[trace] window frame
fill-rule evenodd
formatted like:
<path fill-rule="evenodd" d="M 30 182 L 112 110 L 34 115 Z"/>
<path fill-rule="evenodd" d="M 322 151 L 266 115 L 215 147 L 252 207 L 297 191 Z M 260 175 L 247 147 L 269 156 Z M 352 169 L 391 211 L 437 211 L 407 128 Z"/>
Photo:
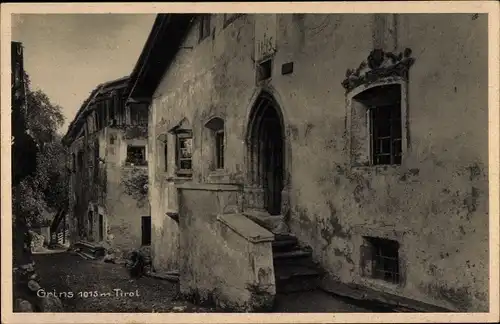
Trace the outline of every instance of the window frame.
<path fill-rule="evenodd" d="M 215 170 L 223 170 L 225 167 L 225 132 L 223 127 L 222 129 L 214 130 L 214 134 L 215 150 L 214 154 L 215 160 Z"/>
<path fill-rule="evenodd" d="M 188 176 L 192 176 L 193 172 L 193 135 L 191 130 L 179 130 L 175 132 L 175 164 L 176 168 L 175 172 L 177 175 Z M 191 150 L 189 158 L 181 158 L 180 149 L 180 145 L 181 139 L 191 139 Z M 185 169 L 181 168 L 182 162 L 190 160 L 190 169 Z"/>
<path fill-rule="evenodd" d="M 365 236 L 364 240 L 367 244 L 369 251 L 370 272 L 369 279 L 380 281 L 394 285 L 402 285 L 404 281 L 403 280 L 401 253 L 401 243 L 395 240 L 382 237 L 377 237 Z M 389 270 L 385 267 L 388 266 Z M 389 277 L 386 276 L 390 273 Z"/>
<path fill-rule="evenodd" d="M 405 157 L 410 150 L 408 109 L 408 100 L 407 96 L 408 82 L 404 77 L 395 77 L 384 78 L 368 84 L 363 84 L 353 89 L 346 94 L 346 103 L 347 109 L 346 124 L 347 128 L 346 131 L 347 135 L 346 148 L 350 155 L 350 164 L 351 168 L 360 168 L 367 167 L 379 169 L 392 168 L 400 167 L 404 162 Z M 372 129 L 372 125 L 370 121 L 370 110 L 367 106 L 356 99 L 357 96 L 366 91 L 373 88 L 383 86 L 390 86 L 395 85 L 399 86 L 400 93 L 401 121 L 401 164 L 374 164 L 372 157 L 372 138 L 371 133 Z M 360 142 L 365 142 L 366 146 L 360 151 L 356 151 L 353 146 L 355 125 L 362 126 L 366 128 L 366 133 L 361 137 L 356 139 Z M 355 120 L 362 117 L 354 118 L 355 103 L 364 106 L 365 112 L 364 122 Z"/>
<path fill-rule="evenodd" d="M 369 116 L 368 120 L 369 126 L 370 156 L 370 164 L 374 166 L 395 165 L 401 165 L 402 159 L 402 144 L 403 130 L 401 116 L 401 100 L 391 104 L 373 106 L 368 107 L 367 112 Z M 389 142 L 389 153 L 377 152 L 378 145 L 376 145 L 376 141 L 382 141 L 387 139 Z M 380 125 L 377 123 L 384 123 L 385 125 L 389 124 L 389 134 L 386 136 L 379 136 L 376 132 Z M 381 109 L 390 109 L 388 119 L 385 119 L 376 123 L 377 119 L 383 119 L 379 117 L 375 118 L 376 113 L 380 113 Z M 379 162 L 376 160 L 382 156 L 388 156 L 389 159 L 388 163 Z M 399 142 L 399 153 L 395 153 L 394 142 Z M 399 112 L 399 117 L 394 118 L 394 111 L 397 105 Z M 393 122 L 399 122 L 399 126 L 395 132 Z M 380 149 L 383 150 L 383 145 L 380 143 Z"/>
<path fill-rule="evenodd" d="M 146 147 L 146 145 L 139 145 L 131 144 L 127 144 L 126 151 L 125 165 L 130 166 L 147 166 Z M 129 159 L 129 149 L 131 148 L 141 148 L 143 152 L 143 162 L 139 163 L 131 162 Z"/>

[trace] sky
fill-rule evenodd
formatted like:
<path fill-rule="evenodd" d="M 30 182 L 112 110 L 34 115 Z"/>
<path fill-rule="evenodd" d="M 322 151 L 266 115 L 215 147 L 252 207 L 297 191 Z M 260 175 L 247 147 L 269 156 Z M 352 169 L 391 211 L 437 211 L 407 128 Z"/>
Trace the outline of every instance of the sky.
<path fill-rule="evenodd" d="M 17 14 L 12 16 L 12 41 L 22 42 L 24 47 L 24 62 L 25 70 L 29 75 L 34 89 L 40 89 L 47 94 L 53 104 L 60 105 L 66 120 L 64 125 L 59 131 L 64 135 L 69 124 L 73 119 L 81 105 L 95 87 L 101 83 L 130 75 L 137 61 L 154 22 L 155 15 L 147 14 Z"/>

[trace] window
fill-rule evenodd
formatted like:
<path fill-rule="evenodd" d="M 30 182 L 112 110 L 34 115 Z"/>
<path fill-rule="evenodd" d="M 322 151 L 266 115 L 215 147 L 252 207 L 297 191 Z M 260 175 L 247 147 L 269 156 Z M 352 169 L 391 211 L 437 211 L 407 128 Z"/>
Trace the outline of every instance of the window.
<path fill-rule="evenodd" d="M 177 139 L 176 148 L 176 156 L 177 172 L 180 174 L 188 174 L 188 175 L 192 173 L 192 136 L 191 132 L 187 131 L 183 131 L 176 134 Z"/>
<path fill-rule="evenodd" d="M 402 134 L 401 119 L 401 108 L 399 100 L 393 104 L 380 106 L 375 106 L 370 108 L 371 139 L 372 151 L 372 160 L 374 165 L 401 164 L 401 152 L 402 148 L 401 141 Z"/>
<path fill-rule="evenodd" d="M 163 151 L 164 157 L 164 171 L 167 172 L 168 172 L 168 147 L 167 142 L 163 142 L 163 147 L 164 153 Z"/>
<path fill-rule="evenodd" d="M 145 148 L 145 146 L 134 146 L 130 145 L 127 147 L 127 151 L 126 164 L 131 165 L 146 165 Z"/>
<path fill-rule="evenodd" d="M 147 106 L 143 105 L 131 105 L 130 108 L 130 119 L 131 125 L 141 125 L 143 126 L 148 124 L 148 110 Z"/>
<path fill-rule="evenodd" d="M 224 169 L 224 150 L 225 146 L 224 139 L 225 141 L 224 130 L 224 120 L 219 117 L 214 117 L 208 121 L 204 126 L 210 130 L 210 141 L 213 146 L 213 160 L 214 162 L 212 166 L 213 169 Z"/>
<path fill-rule="evenodd" d="M 397 241 L 373 237 L 365 237 L 365 239 L 368 244 L 370 250 L 371 276 L 374 279 L 380 279 L 395 284 L 400 283 L 399 258 L 399 244 Z"/>
<path fill-rule="evenodd" d="M 223 26 L 224 28 L 231 24 L 234 21 L 243 15 L 244 14 L 237 13 L 239 14 L 224 14 L 224 22 Z"/>
<path fill-rule="evenodd" d="M 211 17 L 209 14 L 205 14 L 200 17 L 200 29 L 199 42 L 203 41 L 206 38 L 210 35 L 210 31 L 211 27 L 210 25 L 211 21 Z"/>
<path fill-rule="evenodd" d="M 142 238 L 141 242 L 143 246 L 146 245 L 150 245 L 151 243 L 151 216 L 142 216 L 141 221 Z"/>
<path fill-rule="evenodd" d="M 267 60 L 262 62 L 258 65 L 257 70 L 257 81 L 263 81 L 268 79 L 271 78 L 272 72 L 272 60 L 270 59 Z"/>
<path fill-rule="evenodd" d="M 94 212 L 90 211 L 88 213 L 88 233 L 89 237 L 92 237 L 93 233 L 93 224 L 94 226 L 93 217 L 93 213 Z"/>
<path fill-rule="evenodd" d="M 354 153 L 353 158 L 358 159 L 360 163 L 364 159 L 368 165 L 400 165 L 402 161 L 403 139 L 403 128 L 402 107 L 401 84 L 391 84 L 372 87 L 360 93 L 354 97 L 351 106 L 351 149 Z M 363 149 L 367 153 L 362 153 Z"/>
<path fill-rule="evenodd" d="M 101 214 L 99 214 L 99 241 L 103 241 L 104 239 L 104 235 L 105 231 L 104 216 Z"/>
<path fill-rule="evenodd" d="M 215 133 L 215 147 L 216 169 L 223 169 L 224 167 L 224 130 L 220 130 Z"/>

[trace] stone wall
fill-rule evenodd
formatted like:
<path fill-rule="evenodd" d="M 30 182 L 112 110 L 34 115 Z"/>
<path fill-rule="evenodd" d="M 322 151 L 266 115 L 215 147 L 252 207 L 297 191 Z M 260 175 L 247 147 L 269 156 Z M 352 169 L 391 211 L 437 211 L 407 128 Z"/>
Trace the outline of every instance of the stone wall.
<path fill-rule="evenodd" d="M 154 95 L 149 147 L 154 163 L 150 171 L 150 179 L 153 222 L 157 233 L 168 233 L 162 240 L 172 240 L 168 247 L 177 245 L 176 224 L 165 218 L 165 211 L 178 208 L 173 192 L 164 199 L 166 206 L 158 203 L 170 173 L 164 171 L 163 138 L 168 144 L 167 170 L 171 170 L 174 142 L 167 131 L 180 122 L 192 128 L 194 142 L 192 182 L 245 183 L 246 133 L 250 112 L 262 89 L 271 93 L 280 106 L 285 126 L 286 165 L 289 181 L 289 226 L 302 242 L 311 246 L 316 260 L 337 280 L 362 284 L 387 292 L 457 310 L 480 311 L 488 308 L 488 187 L 487 16 L 464 14 L 424 14 L 382 15 L 335 14 L 327 15 L 290 14 L 286 15 L 244 15 L 224 28 L 222 15 L 214 15 L 211 37 L 198 41 L 198 26 L 194 27 L 183 44 L 193 50 L 180 50 Z M 345 90 L 341 85 L 348 69 L 356 69 L 375 47 L 398 53 L 410 47 L 415 62 L 410 70 L 405 90 L 405 144 L 401 166 L 377 167 L 351 165 L 352 113 Z M 399 243 L 401 282 L 395 285 L 367 277 L 363 272 L 364 257 L 362 252 L 366 236 L 396 239 Z M 212 150 L 206 140 L 204 124 L 214 116 L 223 117 L 225 125 L 225 169 L 215 175 L 206 163 Z M 255 66 L 259 58 L 269 53 L 273 54 L 272 78 L 264 84 L 257 84 Z M 283 75 L 281 68 L 284 63 L 293 63 L 293 73 Z M 258 22 L 265 22 L 264 31 L 256 28 Z"/>

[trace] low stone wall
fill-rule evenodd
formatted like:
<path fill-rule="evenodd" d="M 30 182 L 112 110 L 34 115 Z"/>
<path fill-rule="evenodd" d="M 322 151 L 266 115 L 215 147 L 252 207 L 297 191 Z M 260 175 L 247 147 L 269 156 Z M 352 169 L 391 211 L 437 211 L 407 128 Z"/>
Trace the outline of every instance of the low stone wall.
<path fill-rule="evenodd" d="M 178 187 L 179 193 L 180 267 L 180 294 L 198 304 L 211 304 L 224 311 L 252 312 L 270 310 L 273 306 L 276 293 L 271 244 L 274 239 L 273 234 L 241 214 L 241 192 L 239 187 L 230 185 L 199 185 L 187 184 Z"/>

